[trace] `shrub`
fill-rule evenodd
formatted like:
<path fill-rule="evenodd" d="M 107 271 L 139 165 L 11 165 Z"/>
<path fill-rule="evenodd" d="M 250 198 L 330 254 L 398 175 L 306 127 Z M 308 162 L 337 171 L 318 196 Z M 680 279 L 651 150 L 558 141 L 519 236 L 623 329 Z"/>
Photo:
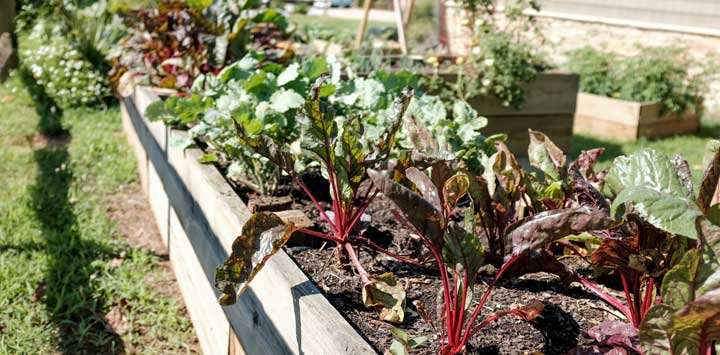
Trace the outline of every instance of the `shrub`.
<path fill-rule="evenodd" d="M 64 40 L 62 25 L 52 25 L 42 21 L 35 24 L 30 39 L 37 39 L 45 43 L 34 50 L 28 50 L 22 53 L 22 59 L 31 72 L 34 79 L 44 88 L 47 95 L 54 99 L 61 107 L 81 106 L 97 104 L 110 95 L 105 77 L 88 62 L 77 49 Z"/>
<path fill-rule="evenodd" d="M 655 48 L 641 47 L 639 53 L 632 56 L 622 57 L 614 53 L 601 51 L 587 47 L 570 52 L 567 67 L 581 75 L 581 91 L 625 100 L 645 102 L 658 102 L 663 104 L 666 111 L 681 112 L 689 109 L 697 111 L 699 100 L 707 89 L 708 84 L 718 69 L 700 70 L 692 75 L 691 68 L 700 66 L 688 57 L 686 51 L 680 48 L 662 47 Z"/>

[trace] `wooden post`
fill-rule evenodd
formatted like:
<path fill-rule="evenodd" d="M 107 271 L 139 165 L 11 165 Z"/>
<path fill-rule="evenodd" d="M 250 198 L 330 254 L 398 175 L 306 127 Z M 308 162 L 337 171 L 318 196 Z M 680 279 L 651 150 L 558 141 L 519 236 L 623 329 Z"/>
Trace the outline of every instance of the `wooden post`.
<path fill-rule="evenodd" d="M 0 81 L 4 80 L 7 76 L 10 69 L 17 67 L 16 40 L 15 42 L 14 28 L 15 6 L 15 0 L 0 0 Z"/>
<path fill-rule="evenodd" d="M 393 4 L 395 17 L 396 25 L 398 32 L 398 39 L 403 56 L 407 56 L 408 53 L 404 30 L 404 26 L 403 17 L 401 12 L 401 8 L 399 0 L 393 0 Z"/>
<path fill-rule="evenodd" d="M 367 24 L 370 10 L 372 2 L 372 0 L 364 0 L 363 9 L 363 14 L 357 36 L 355 46 L 356 49 L 360 48 L 364 39 L 365 33 L 367 28 Z"/>
<path fill-rule="evenodd" d="M 414 6 L 414 0 L 407 0 L 407 4 L 405 10 L 403 14 L 403 21 L 404 29 L 406 30 L 410 20 L 412 11 Z"/>

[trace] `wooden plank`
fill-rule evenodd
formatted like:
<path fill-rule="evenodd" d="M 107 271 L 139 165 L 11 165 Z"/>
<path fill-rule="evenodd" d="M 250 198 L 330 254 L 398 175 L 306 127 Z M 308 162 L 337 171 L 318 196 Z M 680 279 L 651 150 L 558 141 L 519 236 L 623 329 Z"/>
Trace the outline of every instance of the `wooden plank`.
<path fill-rule="evenodd" d="M 506 107 L 494 96 L 472 98 L 467 102 L 483 116 L 511 116 L 559 114 L 574 114 L 576 107 L 576 102 L 579 83 L 579 78 L 576 74 L 566 73 L 539 73 L 535 81 L 522 85 L 525 92 L 525 101 L 519 111 L 511 107 Z M 453 74 L 440 74 L 449 82 L 457 81 L 457 76 Z"/>
<path fill-rule="evenodd" d="M 236 331 L 231 327 L 230 326 L 229 339 L 229 346 L 228 355 L 246 355 L 239 340 L 236 335 Z"/>
<path fill-rule="evenodd" d="M 623 100 L 597 95 L 585 93 L 578 93 L 577 98 L 577 105 L 576 114 L 591 117 L 596 117 L 612 121 L 623 124 L 639 124 L 640 111 L 644 103 Z"/>
<path fill-rule="evenodd" d="M 600 118 L 577 114 L 576 113 L 574 124 L 574 133 L 586 135 L 598 138 L 611 140 L 614 141 L 633 141 L 637 139 L 638 133 L 638 125 L 627 124 L 613 120 L 607 120 Z"/>
<path fill-rule="evenodd" d="M 148 165 L 148 190 L 147 194 L 151 210 L 155 217 L 163 243 L 167 248 L 169 237 L 169 224 L 170 202 L 166 193 L 162 179 L 155 167 L 152 163 Z"/>
<path fill-rule="evenodd" d="M 123 130 L 125 133 L 129 144 L 133 150 L 137 161 L 138 171 L 140 179 L 141 190 L 146 194 L 148 185 L 147 183 L 148 161 L 147 156 L 132 125 L 132 123 L 127 109 L 125 104 L 121 104 L 121 115 L 123 126 Z"/>
<path fill-rule="evenodd" d="M 224 308 L 245 352 L 249 354 L 264 353 L 283 354 L 287 353 L 326 354 L 374 354 L 373 350 L 328 302 L 315 286 L 284 252 L 280 252 L 271 259 L 236 305 Z M 186 150 L 191 193 L 198 203 L 198 209 L 204 213 L 212 230 L 227 251 L 231 250 L 232 242 L 241 233 L 242 225 L 249 216 L 249 210 L 216 169 L 212 166 L 200 164 L 196 161 L 203 153 L 195 148 Z"/>
<path fill-rule="evenodd" d="M 589 94 L 581 93 L 578 97 L 578 106 L 574 126 L 574 132 L 617 141 L 633 141 L 640 137 L 654 138 L 678 134 L 690 133 L 696 131 L 699 127 L 699 114 L 689 111 L 682 114 L 672 113 L 664 113 L 662 103 L 644 103 L 622 100 Z"/>
<path fill-rule="evenodd" d="M 375 354 L 373 350 L 329 303 L 314 285 L 285 253 L 281 252 L 271 259 L 265 268 L 255 279 L 254 283 L 240 299 L 237 305 L 222 308 L 229 322 L 233 327 L 244 352 L 251 354 L 271 353 L 276 354 Z M 240 233 L 242 225 L 249 215 L 249 211 L 220 174 L 213 166 L 199 164 L 196 159 L 203 153 L 196 149 L 186 149 L 182 153 L 173 151 L 180 148 L 168 147 L 168 155 L 164 153 L 143 119 L 128 107 L 134 129 L 138 132 L 139 140 L 147 149 L 147 154 L 161 180 L 164 191 L 170 203 L 170 230 L 183 229 L 188 243 L 181 250 L 191 250 L 199 262 L 184 279 L 200 280 L 210 287 L 214 278 L 214 270 L 227 256 L 235 237 Z M 229 327 L 223 336 L 214 335 L 209 341 L 219 342 L 229 349 Z M 195 316 L 192 323 L 202 324 L 203 318 Z M 217 304 L 203 295 L 204 303 Z M 177 241 L 171 240 L 169 245 L 172 251 Z M 161 185 L 153 183 L 153 189 Z"/>
<path fill-rule="evenodd" d="M 230 325 L 221 306 L 214 301 L 217 296 L 213 287 L 202 272 L 198 272 L 202 267 L 188 236 L 175 211 L 170 212 L 170 259 L 187 309 L 190 316 L 202 350 L 204 354 L 229 354 L 229 347 Z"/>
<path fill-rule="evenodd" d="M 682 134 L 687 134 L 696 132 L 700 127 L 700 122 L 699 115 L 694 115 L 687 117 L 681 117 L 671 120 L 659 120 L 655 122 L 641 125 L 638 127 L 639 137 L 656 138 Z"/>

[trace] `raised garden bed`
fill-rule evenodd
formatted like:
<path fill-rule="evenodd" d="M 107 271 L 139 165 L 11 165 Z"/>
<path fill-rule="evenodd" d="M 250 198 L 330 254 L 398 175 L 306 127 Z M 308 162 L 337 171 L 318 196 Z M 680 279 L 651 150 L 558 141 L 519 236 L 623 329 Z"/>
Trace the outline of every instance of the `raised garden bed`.
<path fill-rule="evenodd" d="M 507 146 L 517 156 L 527 156 L 527 149 L 529 142 L 528 129 L 539 130 L 550 136 L 558 147 L 564 151 L 570 151 L 573 133 L 573 119 L 576 109 L 576 101 L 579 84 L 579 78 L 577 74 L 555 72 L 539 73 L 536 80 L 524 85 L 525 93 L 525 101 L 520 110 L 503 106 L 500 101 L 493 97 L 476 97 L 467 102 L 482 116 L 488 118 L 488 125 L 481 131 L 486 135 L 501 133 L 506 133 L 508 137 Z M 456 80 L 456 74 L 441 74 L 443 78 L 448 81 Z"/>
<path fill-rule="evenodd" d="M 656 138 L 680 134 L 692 133 L 698 130 L 700 125 L 700 113 L 691 110 L 681 113 L 663 112 L 663 105 L 659 103 L 648 103 L 622 100 L 603 96 L 585 93 L 578 93 L 577 98 L 577 110 L 575 117 L 574 132 L 601 138 L 622 141 L 634 141 L 641 137 L 648 138 Z"/>
<path fill-rule="evenodd" d="M 290 258 L 282 251 L 269 260 L 266 266 L 236 305 L 223 307 L 217 302 L 218 292 L 214 287 L 215 268 L 227 258 L 235 238 L 250 215 L 250 210 L 214 166 L 201 164 L 197 161 L 203 154 L 200 149 L 175 147 L 173 141 L 185 138 L 186 132 L 168 128 L 161 122 L 149 123 L 142 114 L 150 103 L 160 99 L 150 88 L 138 87 L 121 101 L 124 130 L 136 154 L 143 188 L 149 199 L 164 242 L 169 249 L 170 259 L 204 354 L 374 354 L 373 349 L 328 301 Z"/>
<path fill-rule="evenodd" d="M 141 114 L 149 104 L 159 98 L 150 88 L 138 87 L 122 101 L 124 126 L 138 159 L 142 184 L 151 201 L 151 205 L 165 242 L 187 306 L 204 352 L 211 354 L 300 354 L 372 354 L 387 349 L 392 341 L 389 324 L 378 320 L 376 312 L 363 306 L 360 293 L 361 281 L 352 271 L 337 264 L 333 247 L 295 246 L 272 257 L 235 306 L 222 307 L 217 301 L 218 291 L 213 288 L 215 269 L 229 254 L 232 242 L 251 213 L 246 204 L 215 167 L 196 162 L 204 153 L 198 148 L 183 149 L 173 143 L 187 136 L 185 132 L 168 128 L 161 122 L 149 123 Z M 500 284 L 486 305 L 489 312 L 536 300 L 544 302 L 548 311 L 534 326 L 514 318 L 503 318 L 475 336 L 470 343 L 469 354 L 510 354 L 539 351 L 551 354 L 585 341 L 582 332 L 608 318 L 604 303 L 577 285 L 566 289 L 556 277 L 541 273 L 518 278 L 509 278 Z M 435 272 L 399 263 L 363 249 L 360 258 L 372 274 L 392 270 L 407 289 L 406 322 L 400 326 L 412 336 L 430 335 L 433 331 L 418 316 L 412 302 L 418 300 L 433 306 L 440 282 Z M 368 211 L 373 221 L 372 238 L 395 252 L 413 250 L 408 231 L 399 225 L 390 211 L 393 203 L 380 196 Z M 301 209 L 316 222 L 320 221 L 310 201 L 296 199 L 291 208 Z M 414 352 L 418 354 L 431 354 L 435 352 L 433 341 L 429 341 Z M 588 268 L 580 259 L 570 258 L 568 264 L 574 270 Z M 487 276 L 476 286 L 476 295 L 485 290 L 491 277 Z"/>

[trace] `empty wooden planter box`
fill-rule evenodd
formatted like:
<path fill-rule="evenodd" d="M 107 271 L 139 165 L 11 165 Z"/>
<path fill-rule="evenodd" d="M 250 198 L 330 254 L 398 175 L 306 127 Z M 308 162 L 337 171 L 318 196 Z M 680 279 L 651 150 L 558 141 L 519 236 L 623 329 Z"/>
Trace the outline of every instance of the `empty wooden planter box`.
<path fill-rule="evenodd" d="M 681 113 L 663 112 L 663 106 L 659 103 L 648 103 L 629 101 L 591 94 L 579 93 L 577 97 L 577 111 L 575 117 L 574 132 L 595 137 L 619 141 L 634 141 L 641 137 L 650 138 L 656 138 L 680 134 L 692 133 L 698 130 L 700 123 L 700 113 L 691 111 Z"/>
<path fill-rule="evenodd" d="M 538 74 L 537 78 L 533 81 L 524 85 L 525 100 L 522 106 L 518 109 L 503 106 L 496 97 L 478 96 L 467 101 L 481 116 L 488 118 L 488 125 L 480 131 L 486 136 L 505 132 L 508 136 L 507 146 L 514 154 L 520 157 L 527 157 L 527 151 L 529 143 L 528 129 L 538 130 L 548 135 L 559 148 L 565 152 L 569 152 L 571 148 L 573 135 L 573 118 L 575 114 L 577 96 L 579 84 L 579 78 L 577 74 L 558 72 L 548 72 Z M 441 74 L 444 79 L 451 82 L 457 79 L 456 74 Z"/>
<path fill-rule="evenodd" d="M 249 209 L 214 166 L 201 164 L 197 161 L 204 153 L 196 148 L 185 149 L 173 142 L 187 139 L 187 132 L 168 128 L 161 122 L 150 122 L 144 118 L 145 107 L 159 98 L 153 88 L 135 87 L 121 99 L 123 126 L 129 142 L 137 157 L 142 187 L 148 197 L 164 243 L 168 247 L 171 262 L 203 353 L 215 355 L 236 354 L 318 354 L 322 355 L 357 354 L 375 354 L 374 350 L 329 302 L 285 252 L 281 251 L 270 259 L 235 305 L 223 307 L 217 301 L 219 293 L 214 287 L 215 270 L 231 252 L 232 243 L 251 214 Z"/>

